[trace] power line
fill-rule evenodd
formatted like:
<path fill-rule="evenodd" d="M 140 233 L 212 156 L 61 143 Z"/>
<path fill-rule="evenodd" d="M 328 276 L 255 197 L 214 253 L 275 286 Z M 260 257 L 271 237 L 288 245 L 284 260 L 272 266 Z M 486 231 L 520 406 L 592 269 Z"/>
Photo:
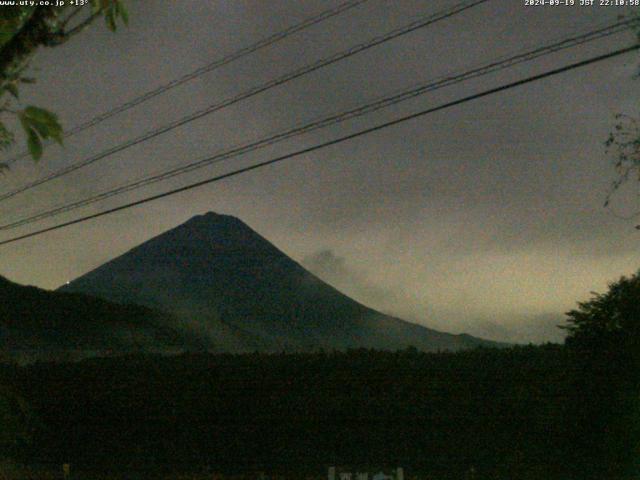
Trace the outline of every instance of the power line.
<path fill-rule="evenodd" d="M 563 38 L 547 45 L 498 59 L 458 74 L 445 76 L 433 81 L 382 98 L 350 110 L 324 117 L 309 123 L 245 144 L 197 161 L 156 174 L 144 176 L 134 181 L 77 201 L 65 204 L 0 226 L 0 231 L 15 228 L 46 219 L 119 195 L 216 163 L 240 156 L 287 139 L 371 113 L 386 107 L 397 104 L 435 90 L 492 73 L 560 51 L 622 32 L 639 23 L 636 19 L 614 23 L 582 34 Z"/>
<path fill-rule="evenodd" d="M 307 18 L 301 22 L 260 40 L 253 44 L 244 47 L 238 50 L 158 87 L 94 117 L 64 133 L 64 138 L 68 138 L 104 121 L 139 105 L 174 88 L 215 70 L 287 38 L 292 35 L 331 18 L 340 15 L 370 0 L 350 0 L 330 9 L 324 11 L 317 15 Z M 29 155 L 29 151 L 25 151 L 4 163 L 10 164 Z"/>
<path fill-rule="evenodd" d="M 105 158 L 151 139 L 184 125 L 244 100 L 335 63 L 394 39 L 448 18 L 481 4 L 485 3 L 490 0 L 467 0 L 447 9 L 427 17 L 423 17 L 404 26 L 328 57 L 324 58 L 265 83 L 252 88 L 233 97 L 207 107 L 161 127 L 73 164 L 4 194 L 0 195 L 0 201 L 6 200 L 24 192 L 78 170 Z"/>
<path fill-rule="evenodd" d="M 286 160 L 319 150 L 412 120 L 439 111 L 468 102 L 540 80 L 615 57 L 640 49 L 640 43 L 629 47 L 623 48 L 562 67 L 506 84 L 449 102 L 386 122 L 325 142 L 261 162 L 168 191 L 96 213 L 85 216 L 26 234 L 11 238 L 0 242 L 0 246 L 12 243 L 93 219 L 160 199 L 216 182 Z"/>

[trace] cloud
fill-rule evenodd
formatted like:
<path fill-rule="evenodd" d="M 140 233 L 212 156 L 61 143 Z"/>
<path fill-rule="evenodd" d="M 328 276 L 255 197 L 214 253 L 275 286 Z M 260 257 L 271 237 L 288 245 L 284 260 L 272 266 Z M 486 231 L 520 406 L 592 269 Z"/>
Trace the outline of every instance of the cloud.
<path fill-rule="evenodd" d="M 481 337 L 488 338 L 499 341 L 514 343 L 544 343 L 549 342 L 558 343 L 562 343 L 566 336 L 566 332 L 557 326 L 565 324 L 565 319 L 562 315 L 550 314 L 545 315 L 525 316 L 521 318 L 499 319 L 486 320 L 484 319 L 479 319 L 471 323 L 468 333 Z"/>
<path fill-rule="evenodd" d="M 320 278 L 361 303 L 385 313 L 435 329 L 455 333 L 467 333 L 483 338 L 514 343 L 529 343 L 564 342 L 565 332 L 557 327 L 565 322 L 561 310 L 545 313 L 536 313 L 535 300 L 525 298 L 508 308 L 500 302 L 506 301 L 502 297 L 517 297 L 505 292 L 506 284 L 497 280 L 495 272 L 474 272 L 484 278 L 483 285 L 478 285 L 479 277 L 473 276 L 466 285 L 461 278 L 464 272 L 456 270 L 452 264 L 440 282 L 425 280 L 420 288 L 415 287 L 416 279 L 408 279 L 406 286 L 394 279 L 398 277 L 389 269 L 386 275 L 375 275 L 376 271 L 354 266 L 353 261 L 336 253 L 334 249 L 324 248 L 302 259 L 303 265 Z M 527 268 L 520 258 L 518 264 L 525 274 Z M 543 297 L 543 292 L 538 292 L 533 295 Z M 514 277 L 512 283 L 518 283 Z M 527 301 L 534 302 L 526 306 Z"/>
<path fill-rule="evenodd" d="M 392 289 L 377 285 L 369 280 L 366 274 L 348 265 L 345 258 L 336 254 L 332 249 L 322 249 L 304 258 L 302 264 L 321 279 L 360 302 L 368 306 L 384 311 L 389 311 L 398 305 L 401 295 Z"/>

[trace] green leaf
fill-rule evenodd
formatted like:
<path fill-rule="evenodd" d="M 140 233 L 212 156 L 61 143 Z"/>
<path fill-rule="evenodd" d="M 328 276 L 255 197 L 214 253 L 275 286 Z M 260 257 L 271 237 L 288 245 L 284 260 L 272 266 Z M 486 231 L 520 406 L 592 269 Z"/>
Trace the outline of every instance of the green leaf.
<path fill-rule="evenodd" d="M 49 133 L 50 137 L 57 143 L 60 145 L 64 144 L 63 143 L 63 132 L 61 127 L 56 129 L 51 129 L 50 127 Z"/>
<path fill-rule="evenodd" d="M 12 40 L 14 36 L 18 34 L 34 13 L 37 8 L 34 6 L 15 6 L 8 8 L 1 8 L 2 12 L 0 15 L 0 48 L 1 48 Z"/>
<path fill-rule="evenodd" d="M 128 11 L 127 10 L 123 2 L 118 0 L 117 3 L 120 16 L 122 20 L 125 25 L 128 25 L 129 19 Z"/>
<path fill-rule="evenodd" d="M 42 139 L 52 139 L 58 143 L 62 144 L 63 132 L 55 114 L 39 107 L 30 106 L 18 113 L 18 117 L 27 136 L 27 142 L 29 151 L 32 157 L 37 160 L 42 156 L 43 150 Z"/>
<path fill-rule="evenodd" d="M 35 130 L 31 128 L 29 128 L 26 133 L 27 133 L 27 143 L 29 151 L 31 155 L 36 161 L 40 159 L 42 155 L 43 151 L 42 143 Z"/>
<path fill-rule="evenodd" d="M 50 122 L 45 124 L 47 133 L 47 137 L 49 137 L 53 139 L 57 142 L 61 144 L 62 140 L 63 131 L 62 127 L 56 119 L 54 122 Z"/>
<path fill-rule="evenodd" d="M 117 27 L 116 25 L 115 16 L 113 9 L 109 9 L 105 14 L 105 19 L 107 27 L 113 32 L 115 32 Z"/>
<path fill-rule="evenodd" d="M 57 116 L 53 113 L 47 110 L 37 107 L 32 106 L 28 106 L 23 110 L 26 116 L 35 120 L 41 123 L 50 124 L 58 124 Z"/>
<path fill-rule="evenodd" d="M 98 13 L 103 7 L 102 2 L 101 0 L 91 0 L 92 12 L 94 14 Z"/>
<path fill-rule="evenodd" d="M 32 128 L 36 130 L 41 137 L 45 139 L 50 138 L 62 145 L 63 134 L 63 130 L 56 115 L 46 110 L 36 107 L 30 106 L 24 109 L 24 116 L 21 120 L 25 129 Z"/>
<path fill-rule="evenodd" d="M 31 119 L 27 117 L 28 128 L 34 129 L 38 133 L 40 137 L 45 138 L 50 138 L 50 133 L 48 124 Z"/>

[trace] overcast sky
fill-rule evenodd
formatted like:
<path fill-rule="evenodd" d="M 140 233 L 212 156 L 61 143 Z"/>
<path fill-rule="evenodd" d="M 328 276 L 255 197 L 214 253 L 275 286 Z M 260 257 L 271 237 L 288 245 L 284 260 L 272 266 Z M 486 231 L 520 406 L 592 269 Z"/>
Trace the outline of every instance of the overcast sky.
<path fill-rule="evenodd" d="M 92 269 L 145 240 L 208 210 L 238 216 L 294 259 L 356 299 L 385 312 L 441 330 L 523 342 L 562 339 L 556 325 L 563 313 L 622 275 L 640 268 L 639 234 L 633 221 L 621 218 L 639 207 L 631 192 L 617 198 L 610 211 L 602 207 L 614 171 L 603 145 L 618 112 L 636 114 L 640 81 L 632 79 L 640 62 L 634 53 L 456 107 L 317 152 L 140 207 L 0 248 L 0 274 L 18 282 L 51 289 Z M 201 157 L 450 73 L 612 21 L 623 11 L 617 7 L 526 7 L 523 0 L 491 0 L 486 4 L 343 61 L 115 155 L 92 166 L 0 203 L 2 223 Z M 32 68 L 39 83 L 23 88 L 23 101 L 55 110 L 67 128 L 340 2 L 325 0 L 141 1 L 129 2 L 130 26 L 112 34 L 100 23 L 60 48 L 39 51 Z M 24 159 L 0 180 L 3 192 L 282 74 L 451 5 L 456 1 L 370 0 L 365 4 L 264 50 L 186 84 L 67 140 L 65 148 L 51 147 L 38 165 Z M 307 135 L 25 228 L 2 233 L 1 239 L 113 206 L 341 135 L 373 124 L 632 43 L 634 35 L 627 33 L 432 93 L 366 117 Z"/>

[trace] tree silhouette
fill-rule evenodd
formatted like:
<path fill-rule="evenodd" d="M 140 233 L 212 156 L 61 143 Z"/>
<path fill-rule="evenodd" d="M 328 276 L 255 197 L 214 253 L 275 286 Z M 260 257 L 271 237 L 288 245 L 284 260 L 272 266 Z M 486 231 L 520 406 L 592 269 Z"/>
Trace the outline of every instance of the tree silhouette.
<path fill-rule="evenodd" d="M 574 440 L 580 447 L 575 451 L 590 452 L 587 462 L 583 457 L 574 459 L 584 463 L 588 469 L 603 478 L 638 478 L 640 467 L 637 456 L 640 449 L 640 376 L 637 371 L 640 364 L 640 271 L 630 277 L 622 277 L 617 281 L 610 284 L 607 293 L 594 293 L 589 301 L 579 303 L 578 308 L 567 313 L 567 325 L 563 327 L 570 332 L 565 342 L 568 349 L 578 353 L 577 373 L 575 386 L 579 400 L 574 403 L 572 424 L 583 425 Z"/>
<path fill-rule="evenodd" d="M 640 345 L 640 271 L 630 277 L 622 277 L 617 281 L 610 284 L 608 292 L 603 294 L 593 293 L 591 300 L 579 303 L 578 308 L 567 313 L 567 318 L 568 325 L 561 327 L 568 330 L 567 345 L 582 347 L 592 350 L 604 350 L 610 353 L 612 351 L 637 352 Z"/>

